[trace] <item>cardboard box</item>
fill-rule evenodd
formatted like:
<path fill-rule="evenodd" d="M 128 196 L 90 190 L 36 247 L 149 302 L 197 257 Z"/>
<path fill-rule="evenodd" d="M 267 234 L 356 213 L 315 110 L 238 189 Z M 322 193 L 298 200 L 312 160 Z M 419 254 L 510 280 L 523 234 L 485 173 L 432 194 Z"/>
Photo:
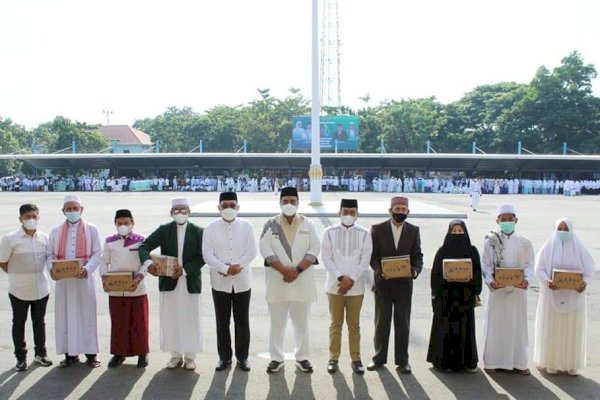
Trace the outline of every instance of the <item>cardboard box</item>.
<path fill-rule="evenodd" d="M 134 272 L 106 272 L 102 278 L 103 282 L 103 286 L 106 291 L 113 292 L 119 292 L 130 291 L 129 288 L 133 282 L 134 276 Z"/>
<path fill-rule="evenodd" d="M 443 276 L 444 280 L 449 281 L 470 281 L 473 277 L 472 261 L 469 257 L 464 259 L 443 259 Z"/>
<path fill-rule="evenodd" d="M 523 282 L 524 278 L 524 270 L 521 268 L 496 268 L 495 271 L 494 280 L 499 284 L 506 286 L 518 286 Z"/>
<path fill-rule="evenodd" d="M 54 278 L 58 280 L 62 279 L 75 278 L 79 277 L 82 267 L 82 259 L 71 259 L 69 260 L 59 260 L 53 261 L 51 270 Z"/>
<path fill-rule="evenodd" d="M 556 286 L 560 289 L 569 289 L 574 290 L 580 288 L 583 284 L 583 273 L 570 270 L 566 270 L 554 269 L 552 275 L 552 280 Z"/>
<path fill-rule="evenodd" d="M 408 278 L 412 276 L 412 273 L 410 261 L 410 256 L 406 255 L 407 256 L 389 257 L 385 257 L 381 259 L 382 272 L 383 276 L 387 279 L 400 278 Z"/>
<path fill-rule="evenodd" d="M 172 276 L 176 267 L 178 267 L 178 261 L 177 257 L 168 256 L 164 255 L 151 255 L 152 260 L 157 267 L 157 274 L 160 276 Z"/>

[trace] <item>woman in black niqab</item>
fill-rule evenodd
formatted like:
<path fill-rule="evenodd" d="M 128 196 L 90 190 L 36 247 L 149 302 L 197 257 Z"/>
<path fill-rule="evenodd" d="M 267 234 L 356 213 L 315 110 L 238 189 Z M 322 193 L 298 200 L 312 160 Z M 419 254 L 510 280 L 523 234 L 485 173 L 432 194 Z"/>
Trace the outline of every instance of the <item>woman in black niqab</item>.
<path fill-rule="evenodd" d="M 431 279 L 433 318 L 427 357 L 427 361 L 432 363 L 434 367 L 447 371 L 457 371 L 466 370 L 474 373 L 477 369 L 478 356 L 476 344 L 474 309 L 482 287 L 480 256 L 477 250 L 471 243 L 466 225 L 462 220 L 452 220 L 449 225 L 443 244 L 437 251 L 432 268 Z M 473 272 L 473 279 L 468 282 L 451 282 L 443 280 L 443 259 L 470 258 L 472 262 Z M 458 232 L 457 225 L 462 228 L 463 233 L 453 233 L 453 229 Z"/>

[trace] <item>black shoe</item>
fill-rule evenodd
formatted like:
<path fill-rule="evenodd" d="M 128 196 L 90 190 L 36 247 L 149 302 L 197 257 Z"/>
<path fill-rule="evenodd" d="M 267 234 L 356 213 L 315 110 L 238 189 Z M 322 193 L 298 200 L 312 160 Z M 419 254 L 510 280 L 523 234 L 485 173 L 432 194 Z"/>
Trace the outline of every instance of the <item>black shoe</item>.
<path fill-rule="evenodd" d="M 249 371 L 251 370 L 251 366 L 247 358 L 244 360 L 239 360 L 237 361 L 237 365 L 241 370 L 245 371 Z"/>
<path fill-rule="evenodd" d="M 336 360 L 329 360 L 329 361 L 327 365 L 327 372 L 331 374 L 337 372 L 338 368 L 338 361 Z"/>
<path fill-rule="evenodd" d="M 411 374 L 412 372 L 412 370 L 410 365 L 407 361 L 407 363 L 403 365 L 398 365 L 397 368 L 398 371 L 404 374 Z"/>
<path fill-rule="evenodd" d="M 25 371 L 28 369 L 28 365 L 27 364 L 26 359 L 18 359 L 15 368 L 16 371 Z"/>
<path fill-rule="evenodd" d="M 277 372 L 283 368 L 285 364 L 284 364 L 283 360 L 282 362 L 274 361 L 272 361 L 268 364 L 266 372 L 269 373 L 273 373 Z"/>
<path fill-rule="evenodd" d="M 223 361 L 225 360 L 219 360 L 215 368 L 216 371 L 220 371 L 224 370 L 230 366 L 232 362 L 231 360 Z"/>
<path fill-rule="evenodd" d="M 365 371 L 365 369 L 361 361 L 359 360 L 357 361 L 353 361 L 351 365 L 353 372 L 360 375 L 364 375 Z"/>
<path fill-rule="evenodd" d="M 68 356 L 66 356 L 65 359 L 61 360 L 59 364 L 60 369 L 61 368 L 65 368 L 77 363 L 80 361 L 78 356 L 72 356 L 74 357 Z"/>
<path fill-rule="evenodd" d="M 385 365 L 382 363 L 371 362 L 367 367 L 367 370 L 372 371 L 378 370 L 379 369 Z"/>
<path fill-rule="evenodd" d="M 34 363 L 36 363 L 42 366 L 47 367 L 52 365 L 53 363 L 46 355 L 42 356 L 38 355 L 36 355 L 34 359 Z"/>
<path fill-rule="evenodd" d="M 140 355 L 138 358 L 137 367 L 140 368 L 144 368 L 148 366 L 148 359 L 147 355 Z"/>
<path fill-rule="evenodd" d="M 116 355 L 113 355 L 113 356 L 109 361 L 107 365 L 108 368 L 112 368 L 117 367 L 122 364 L 125 360 L 125 357 L 120 356 Z"/>
<path fill-rule="evenodd" d="M 309 360 L 304 360 L 300 361 L 296 361 L 296 367 L 300 369 L 300 370 L 304 372 L 311 373 L 313 372 L 313 367 Z"/>

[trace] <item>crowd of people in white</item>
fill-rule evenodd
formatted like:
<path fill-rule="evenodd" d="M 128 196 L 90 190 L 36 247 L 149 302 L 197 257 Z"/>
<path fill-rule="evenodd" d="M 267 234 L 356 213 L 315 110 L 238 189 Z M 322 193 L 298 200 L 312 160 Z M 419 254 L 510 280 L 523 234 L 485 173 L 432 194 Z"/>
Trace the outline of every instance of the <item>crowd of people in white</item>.
<path fill-rule="evenodd" d="M 85 175 L 74 177 L 46 177 L 8 176 L 0 178 L 0 190 L 5 191 L 109 191 L 113 192 L 130 191 L 196 191 L 277 192 L 281 187 L 290 186 L 302 191 L 310 191 L 310 179 L 306 177 L 277 178 L 264 176 L 260 178 L 240 174 L 237 178 L 212 176 L 160 177 L 156 176 L 148 178 L 133 177 L 108 177 Z M 524 179 L 489 178 L 475 179 L 448 177 L 376 177 L 368 179 L 360 175 L 350 177 L 326 176 L 322 178 L 322 190 L 329 191 L 408 193 L 417 193 L 492 194 L 562 194 L 566 196 L 575 196 L 585 194 L 600 194 L 600 179 L 590 180 Z"/>

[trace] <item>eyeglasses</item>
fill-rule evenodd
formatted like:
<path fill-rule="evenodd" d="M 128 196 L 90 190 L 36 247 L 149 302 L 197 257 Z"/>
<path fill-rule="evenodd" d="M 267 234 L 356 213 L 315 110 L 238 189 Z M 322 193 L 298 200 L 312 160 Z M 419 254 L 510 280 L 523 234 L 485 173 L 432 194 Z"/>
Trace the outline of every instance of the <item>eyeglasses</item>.
<path fill-rule="evenodd" d="M 185 215 L 189 214 L 190 211 L 187 209 L 173 209 L 171 210 L 173 214 L 181 214 Z"/>

